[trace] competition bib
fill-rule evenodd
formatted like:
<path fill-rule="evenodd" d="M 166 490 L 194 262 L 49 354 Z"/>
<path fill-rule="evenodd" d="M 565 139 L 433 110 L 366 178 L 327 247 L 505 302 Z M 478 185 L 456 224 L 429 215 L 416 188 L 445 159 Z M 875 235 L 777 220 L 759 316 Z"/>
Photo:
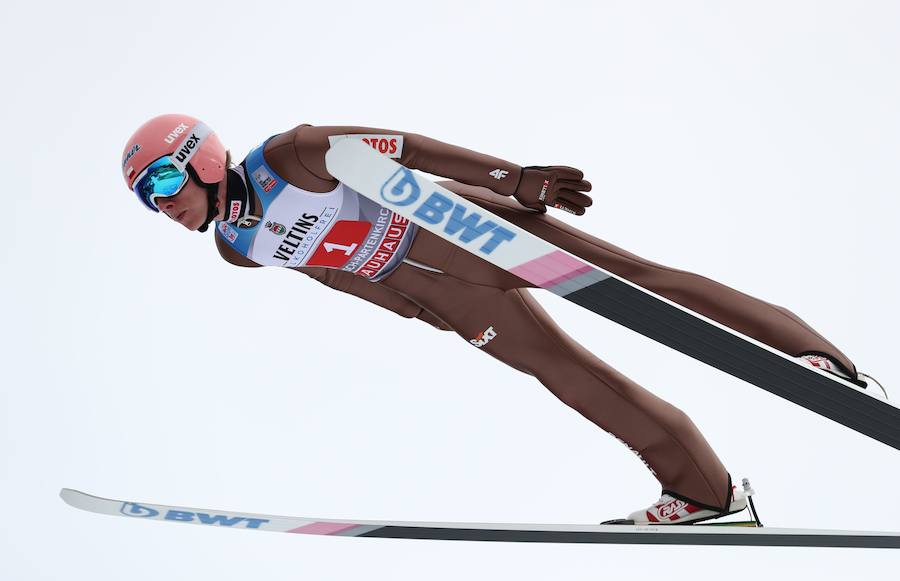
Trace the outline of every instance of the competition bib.
<path fill-rule="evenodd" d="M 262 202 L 261 221 L 248 228 L 238 228 L 227 222 L 218 222 L 217 227 L 224 240 L 237 251 L 260 265 L 289 267 L 318 266 L 345 270 L 372 280 L 383 278 L 401 263 L 413 239 L 416 227 L 405 218 L 377 204 L 341 183 L 331 192 L 323 193 L 309 192 L 286 182 L 263 159 L 264 144 L 251 151 L 245 162 L 246 179 Z"/>

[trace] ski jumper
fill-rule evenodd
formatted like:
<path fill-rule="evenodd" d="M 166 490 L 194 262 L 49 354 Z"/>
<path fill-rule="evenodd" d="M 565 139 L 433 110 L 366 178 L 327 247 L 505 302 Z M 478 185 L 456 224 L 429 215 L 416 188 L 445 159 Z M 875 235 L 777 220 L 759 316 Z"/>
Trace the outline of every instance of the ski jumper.
<path fill-rule="evenodd" d="M 319 253 L 320 261 L 265 261 L 280 245 L 268 245 L 266 254 L 248 252 L 227 239 L 229 234 L 249 238 L 235 225 L 218 223 L 216 243 L 223 258 L 242 267 L 274 264 L 290 266 L 333 288 L 353 294 L 409 318 L 419 318 L 441 329 L 454 331 L 471 344 L 512 367 L 537 378 L 554 395 L 595 424 L 619 439 L 640 457 L 669 494 L 707 508 L 722 510 L 730 503 L 731 477 L 699 430 L 683 412 L 639 386 L 585 349 L 558 327 L 527 290 L 531 284 L 409 223 L 401 242 L 372 277 L 365 270 L 365 259 L 351 263 L 343 260 L 359 250 L 359 240 L 333 235 L 329 252 L 323 243 L 330 235 L 319 236 L 314 248 L 305 250 L 307 258 Z M 791 312 L 695 274 L 653 263 L 579 230 L 548 215 L 529 210 L 507 197 L 515 191 L 522 168 L 506 161 L 411 133 L 360 127 L 317 127 L 303 125 L 269 139 L 259 151 L 268 171 L 295 190 L 292 195 L 329 197 L 340 191 L 345 204 L 355 193 L 327 173 L 324 156 L 334 139 L 360 138 L 406 167 L 453 179 L 441 185 L 511 222 L 581 258 L 789 355 L 825 354 L 856 378 L 855 365 L 838 349 Z M 372 207 L 352 220 L 372 224 L 370 217 L 389 210 Z M 244 161 L 252 184 L 253 154 Z M 278 221 L 262 215 L 257 229 Z M 338 253 L 344 254 L 334 264 L 321 262 Z M 257 200 L 268 209 L 265 194 Z"/>

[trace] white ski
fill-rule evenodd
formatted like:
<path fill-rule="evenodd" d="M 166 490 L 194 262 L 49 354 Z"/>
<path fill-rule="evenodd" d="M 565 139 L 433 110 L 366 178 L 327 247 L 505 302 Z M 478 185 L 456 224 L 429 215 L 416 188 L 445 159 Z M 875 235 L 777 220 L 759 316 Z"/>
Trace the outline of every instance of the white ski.
<path fill-rule="evenodd" d="M 279 516 L 121 501 L 97 497 L 70 489 L 62 489 L 60 495 L 64 501 L 75 508 L 96 513 L 138 519 L 164 521 L 207 526 L 301 534 L 354 537 L 556 543 L 707 545 L 886 548 L 900 548 L 900 537 L 897 533 L 879 532 L 747 527 L 739 524 L 660 526 L 530 524 L 396 522 L 389 521 L 337 520 Z"/>
<path fill-rule="evenodd" d="M 832 374 L 804 365 L 794 358 L 570 254 L 413 172 L 358 141 L 344 140 L 334 144 L 325 156 L 328 171 L 347 186 L 450 242 L 524 279 L 648 337 L 900 450 L 900 407 Z"/>

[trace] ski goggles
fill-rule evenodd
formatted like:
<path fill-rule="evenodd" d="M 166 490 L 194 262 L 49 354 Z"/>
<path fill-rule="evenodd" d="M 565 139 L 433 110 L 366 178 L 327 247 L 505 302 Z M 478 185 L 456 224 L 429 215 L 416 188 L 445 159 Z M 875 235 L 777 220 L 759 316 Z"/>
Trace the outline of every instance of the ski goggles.
<path fill-rule="evenodd" d="M 184 132 L 182 141 L 176 146 L 173 153 L 160 157 L 143 170 L 134 181 L 133 190 L 144 205 L 154 212 L 160 212 L 156 199 L 172 197 L 178 194 L 190 178 L 187 169 L 188 164 L 195 154 L 199 152 L 204 141 L 212 133 L 208 126 L 202 123 L 197 123 Z"/>
<path fill-rule="evenodd" d="M 165 198 L 176 196 L 188 181 L 188 172 L 184 169 L 180 169 L 173 161 L 170 156 L 164 156 L 151 163 L 136 179 L 133 186 L 133 190 L 143 204 L 153 212 L 160 212 L 156 199 Z"/>

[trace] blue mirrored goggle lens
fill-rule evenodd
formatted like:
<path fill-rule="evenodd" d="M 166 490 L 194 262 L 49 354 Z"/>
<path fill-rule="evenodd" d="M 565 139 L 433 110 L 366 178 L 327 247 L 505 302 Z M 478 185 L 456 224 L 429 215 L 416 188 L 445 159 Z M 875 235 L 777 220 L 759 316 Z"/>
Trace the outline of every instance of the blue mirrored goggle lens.
<path fill-rule="evenodd" d="M 153 211 L 159 211 L 155 201 L 159 197 L 170 197 L 176 195 L 187 181 L 189 175 L 175 167 L 168 156 L 155 160 L 147 169 L 146 173 L 134 184 L 134 191 L 142 202 Z"/>

